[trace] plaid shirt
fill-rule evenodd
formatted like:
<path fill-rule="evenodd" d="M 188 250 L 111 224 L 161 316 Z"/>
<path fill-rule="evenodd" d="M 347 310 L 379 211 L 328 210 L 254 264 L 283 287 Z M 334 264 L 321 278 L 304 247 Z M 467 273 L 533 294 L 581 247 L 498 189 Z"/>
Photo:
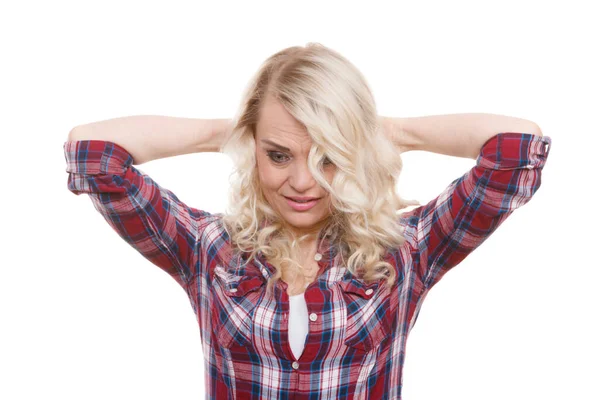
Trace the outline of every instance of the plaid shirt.
<path fill-rule="evenodd" d="M 402 374 L 407 338 L 428 292 L 446 273 L 486 240 L 513 211 L 528 202 L 541 184 L 541 175 L 551 144 L 551 137 L 522 133 L 506 132 L 492 137 L 483 145 L 474 167 L 453 182 L 437 197 L 426 204 L 400 214 L 398 220 L 405 229 L 406 244 L 384 256 L 396 269 L 398 280 L 391 289 L 380 282 L 368 284 L 350 274 L 326 236 L 315 258 L 321 268 L 317 279 L 307 287 L 305 295 L 309 316 L 309 331 L 303 353 L 297 360 L 291 350 L 288 339 L 289 301 L 286 282 L 280 281 L 271 296 L 265 292 L 266 281 L 275 271 L 261 253 L 243 268 L 228 268 L 240 265 L 246 259 L 235 253 L 221 220 L 222 214 L 214 214 L 190 207 L 138 169 L 132 166 L 133 158 L 125 149 L 113 142 L 90 140 L 64 142 L 68 176 L 68 189 L 75 194 L 87 193 L 96 209 L 119 235 L 144 257 L 174 278 L 187 293 L 199 325 L 204 357 L 206 399 L 401 399 Z"/>

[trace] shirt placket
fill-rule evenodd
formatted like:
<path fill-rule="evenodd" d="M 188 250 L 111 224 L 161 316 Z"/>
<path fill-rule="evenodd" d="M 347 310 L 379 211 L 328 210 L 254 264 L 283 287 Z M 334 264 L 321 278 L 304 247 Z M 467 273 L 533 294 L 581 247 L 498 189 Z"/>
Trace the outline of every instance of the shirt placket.
<path fill-rule="evenodd" d="M 318 283 L 319 279 L 329 264 L 329 260 L 326 260 L 320 252 L 315 254 L 314 259 L 319 264 L 319 269 L 316 280 L 308 285 L 304 293 L 307 305 L 308 312 L 309 326 L 307 338 L 305 346 L 299 358 L 297 360 L 292 351 L 289 338 L 289 315 L 290 311 L 289 300 L 289 296 L 287 292 L 288 284 L 282 281 L 277 282 L 281 289 L 280 295 L 282 316 L 285 326 L 284 326 L 286 341 L 284 352 L 287 355 L 289 364 L 291 369 L 290 390 L 293 394 L 290 398 L 297 399 L 301 399 L 308 396 L 302 396 L 300 389 L 302 377 L 311 374 L 310 366 L 313 361 L 321 344 L 314 344 L 311 339 L 314 335 L 315 330 L 317 332 L 321 330 L 321 314 L 322 310 L 316 308 L 317 293 L 320 289 Z"/>

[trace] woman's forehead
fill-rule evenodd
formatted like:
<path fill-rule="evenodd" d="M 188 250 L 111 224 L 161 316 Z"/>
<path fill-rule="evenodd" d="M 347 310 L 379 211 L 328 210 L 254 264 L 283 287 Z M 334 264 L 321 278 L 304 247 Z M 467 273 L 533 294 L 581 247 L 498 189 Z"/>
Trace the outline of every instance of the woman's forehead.
<path fill-rule="evenodd" d="M 271 146 L 279 149 L 283 151 L 294 152 L 304 152 L 308 153 L 313 143 L 313 140 L 305 129 L 291 129 L 285 126 L 280 126 L 276 124 L 272 124 L 269 128 L 265 128 L 265 130 L 260 130 L 257 136 L 257 140 L 261 146 Z"/>
<path fill-rule="evenodd" d="M 305 126 L 293 117 L 279 101 L 270 100 L 265 103 L 261 111 L 259 121 L 257 127 L 257 138 L 262 145 L 277 143 L 280 147 L 284 147 L 293 152 L 303 151 L 308 152 L 313 142 Z"/>
<path fill-rule="evenodd" d="M 297 138 L 309 137 L 306 127 L 289 113 L 282 104 L 276 101 L 267 101 L 261 109 L 257 128 L 259 133 L 271 135 L 272 134 L 278 134 L 283 135 L 288 134 L 299 137 Z"/>

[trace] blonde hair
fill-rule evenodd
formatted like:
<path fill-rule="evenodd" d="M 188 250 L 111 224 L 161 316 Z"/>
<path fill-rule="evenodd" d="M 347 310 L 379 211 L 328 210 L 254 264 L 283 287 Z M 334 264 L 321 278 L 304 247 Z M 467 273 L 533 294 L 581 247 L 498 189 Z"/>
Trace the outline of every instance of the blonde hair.
<path fill-rule="evenodd" d="M 271 96 L 280 102 L 292 116 L 305 126 L 313 142 L 308 157 L 308 166 L 315 180 L 330 194 L 331 202 L 329 221 L 325 227 L 349 271 L 368 282 L 385 278 L 389 287 L 396 281 L 396 274 L 392 265 L 382 260 L 387 251 L 401 246 L 405 240 L 397 215 L 398 210 L 421 203 L 411 200 L 405 200 L 396 193 L 395 187 L 402 168 L 402 161 L 398 151 L 382 131 L 371 91 L 365 79 L 358 69 L 340 54 L 318 43 L 308 43 L 305 47 L 295 46 L 277 52 L 264 61 L 247 86 L 227 140 L 220 149 L 232 158 L 234 164 L 228 208 L 223 217 L 224 226 L 239 251 L 249 252 L 248 262 L 260 251 L 276 269 L 267 286 L 269 291 L 281 276 L 284 268 L 298 276 L 303 268 L 297 262 L 301 242 L 310 235 L 296 236 L 284 229 L 284 224 L 262 194 L 257 170 L 255 139 L 260 110 L 267 96 Z M 338 167 L 330 187 L 323 174 L 322 166 L 325 156 Z"/>

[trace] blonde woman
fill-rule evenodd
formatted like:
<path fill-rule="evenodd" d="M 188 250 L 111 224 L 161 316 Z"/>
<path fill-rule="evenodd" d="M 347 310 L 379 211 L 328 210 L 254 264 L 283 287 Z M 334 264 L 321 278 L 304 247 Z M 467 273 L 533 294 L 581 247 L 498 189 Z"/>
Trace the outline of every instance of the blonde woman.
<path fill-rule="evenodd" d="M 206 120 L 157 116 L 131 116 L 74 127 L 64 145 L 70 191 L 88 194 L 97 210 L 123 239 L 150 261 L 171 275 L 187 293 L 199 322 L 204 351 L 206 399 L 267 399 L 290 398 L 348 399 L 400 399 L 406 340 L 428 291 L 450 270 L 485 241 L 514 210 L 528 202 L 538 189 L 551 142 L 534 122 L 500 115 L 475 113 L 406 118 L 378 117 L 373 97 L 364 77 L 345 57 L 323 45 L 311 43 L 304 47 L 289 47 L 268 58 L 250 81 L 235 118 Z M 133 165 L 191 152 L 224 152 L 232 157 L 235 167 L 227 213 L 218 214 L 190 207 Z M 448 185 L 444 191 L 425 205 L 403 199 L 395 191 L 402 165 L 400 152 L 421 150 L 477 160 L 474 167 Z"/>

